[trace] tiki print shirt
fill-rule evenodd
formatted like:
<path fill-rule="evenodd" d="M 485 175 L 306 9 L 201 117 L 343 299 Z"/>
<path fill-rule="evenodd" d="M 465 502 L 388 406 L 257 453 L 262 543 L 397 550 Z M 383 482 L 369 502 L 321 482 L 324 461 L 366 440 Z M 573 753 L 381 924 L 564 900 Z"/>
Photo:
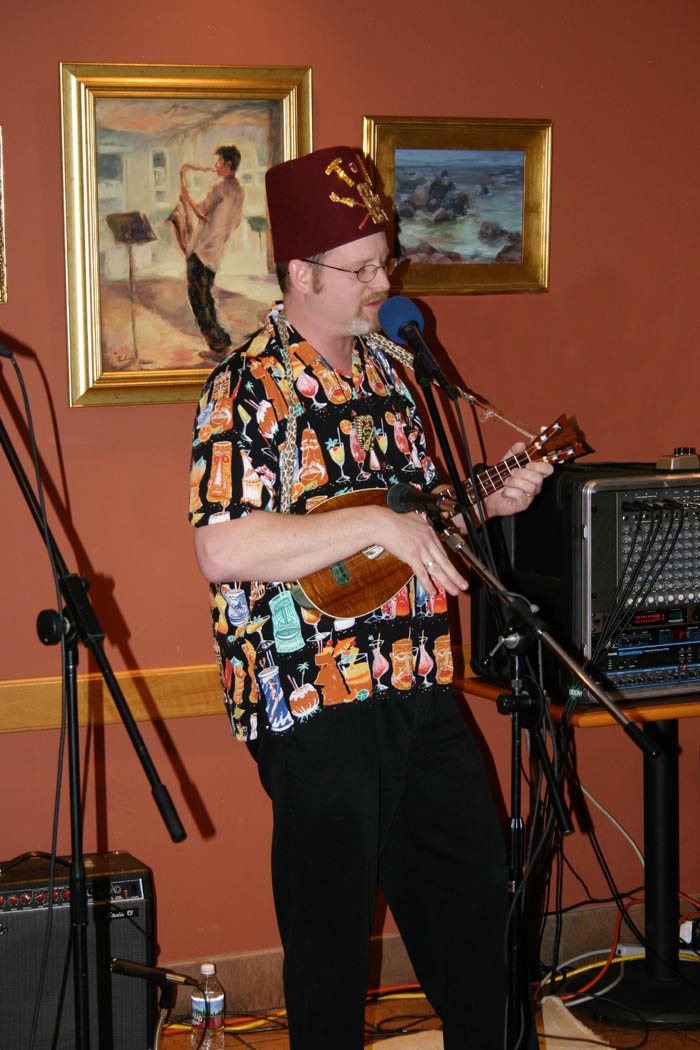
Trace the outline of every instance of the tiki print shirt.
<path fill-rule="evenodd" d="M 414 690 L 450 690 L 453 673 L 444 591 L 430 597 L 413 576 L 394 594 L 388 595 L 382 606 L 353 617 L 335 615 L 335 608 L 307 608 L 296 599 L 287 582 L 230 581 L 209 587 L 215 652 L 233 732 L 239 740 L 253 740 L 263 728 L 280 734 L 338 704 L 365 702 Z M 320 503 L 354 490 L 382 490 L 401 480 L 429 490 L 438 482 L 434 465 L 426 453 L 423 429 L 411 394 L 382 350 L 357 337 L 352 352 L 352 375 L 339 374 L 290 326 L 290 349 L 298 408 L 291 513 L 304 514 Z M 280 513 L 281 478 L 286 428 L 288 391 L 277 327 L 277 307 L 273 307 L 264 327 L 217 366 L 203 387 L 194 426 L 189 513 L 192 524 L 202 526 L 241 517 L 255 509 Z M 344 595 L 344 563 L 330 567 Z"/>

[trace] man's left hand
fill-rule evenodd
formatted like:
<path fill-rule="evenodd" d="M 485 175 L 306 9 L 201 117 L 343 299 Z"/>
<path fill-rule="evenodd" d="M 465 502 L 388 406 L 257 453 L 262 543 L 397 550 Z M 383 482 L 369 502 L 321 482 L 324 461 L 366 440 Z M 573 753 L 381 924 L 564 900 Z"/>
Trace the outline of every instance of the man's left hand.
<path fill-rule="evenodd" d="M 483 502 L 487 517 L 511 515 L 526 509 L 541 489 L 544 479 L 553 473 L 553 467 L 549 463 L 539 460 L 529 462 L 527 466 L 515 468 L 502 488 L 488 496 Z M 506 459 L 524 451 L 526 445 L 520 442 L 513 445 L 503 458 Z"/>

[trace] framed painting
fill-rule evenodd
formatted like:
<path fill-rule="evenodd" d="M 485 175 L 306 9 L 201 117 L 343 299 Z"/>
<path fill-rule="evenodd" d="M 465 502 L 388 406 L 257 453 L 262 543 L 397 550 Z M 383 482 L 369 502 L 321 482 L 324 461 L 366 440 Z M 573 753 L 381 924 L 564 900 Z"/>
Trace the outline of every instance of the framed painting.
<path fill-rule="evenodd" d="M 7 303 L 6 255 L 4 225 L 4 202 L 3 179 L 3 154 L 2 129 L 0 126 L 0 303 Z"/>
<path fill-rule="evenodd" d="M 400 261 L 391 285 L 408 294 L 463 294 L 547 291 L 549 280 L 549 238 L 552 124 L 550 120 L 478 119 L 365 116 L 363 148 L 373 162 L 378 187 L 393 203 L 393 237 L 395 255 Z"/>
<path fill-rule="evenodd" d="M 217 359 L 257 328 L 279 291 L 274 269 L 265 195 L 265 172 L 271 165 L 309 152 L 312 147 L 311 67 L 136 66 L 135 65 L 60 64 L 64 171 L 64 201 L 70 400 L 73 406 L 194 401 Z"/>

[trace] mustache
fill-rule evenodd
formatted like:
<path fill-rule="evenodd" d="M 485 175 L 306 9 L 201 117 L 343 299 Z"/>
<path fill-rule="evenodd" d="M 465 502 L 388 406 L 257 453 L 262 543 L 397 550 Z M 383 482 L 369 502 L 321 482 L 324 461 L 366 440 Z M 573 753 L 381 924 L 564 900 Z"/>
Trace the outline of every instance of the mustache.
<path fill-rule="evenodd" d="M 388 298 L 388 292 L 383 292 L 381 293 L 376 293 L 370 297 L 362 301 L 361 308 L 372 304 L 385 302 Z"/>

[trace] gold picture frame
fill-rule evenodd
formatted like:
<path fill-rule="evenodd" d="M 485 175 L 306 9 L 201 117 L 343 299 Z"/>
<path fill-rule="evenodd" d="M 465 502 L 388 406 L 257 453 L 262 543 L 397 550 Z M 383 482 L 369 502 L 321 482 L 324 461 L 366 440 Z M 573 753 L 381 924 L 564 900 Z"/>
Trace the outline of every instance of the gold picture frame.
<path fill-rule="evenodd" d="M 309 66 L 251 67 L 74 64 L 60 63 L 70 402 L 73 406 L 158 403 L 195 401 L 216 360 L 187 301 L 185 271 L 188 259 L 181 215 L 183 189 L 203 199 L 213 184 L 219 144 L 236 143 L 242 156 L 236 176 L 243 190 L 242 216 L 230 234 L 216 279 L 216 309 L 234 345 L 256 328 L 279 291 L 273 265 L 263 179 L 269 165 L 305 154 L 312 149 L 312 86 Z M 183 226 L 197 226 L 191 211 Z"/>
<path fill-rule="evenodd" d="M 379 188 L 394 203 L 391 236 L 398 259 L 404 259 L 392 278 L 392 287 L 410 294 L 467 294 L 547 291 L 549 283 L 549 245 L 552 124 L 550 120 L 433 118 L 421 117 L 365 116 L 362 147 L 373 163 Z"/>
<path fill-rule="evenodd" d="M 5 242 L 4 201 L 3 174 L 3 152 L 2 129 L 0 126 L 0 303 L 7 303 L 6 251 Z"/>

